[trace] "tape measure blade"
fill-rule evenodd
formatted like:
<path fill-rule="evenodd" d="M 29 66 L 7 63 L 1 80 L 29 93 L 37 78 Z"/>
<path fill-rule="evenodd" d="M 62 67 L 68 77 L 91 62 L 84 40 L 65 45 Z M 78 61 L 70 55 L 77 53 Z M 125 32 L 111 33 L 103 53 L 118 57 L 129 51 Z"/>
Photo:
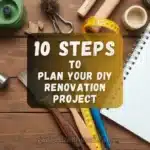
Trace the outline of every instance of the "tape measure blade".
<path fill-rule="evenodd" d="M 83 116 L 85 123 L 86 124 L 88 129 L 89 129 L 89 131 L 91 134 L 93 138 L 95 143 L 96 143 L 96 149 L 98 150 L 102 150 L 102 144 L 101 144 L 99 136 L 97 132 L 96 127 L 93 120 L 91 113 L 89 108 L 81 108 L 81 112 Z"/>
<path fill-rule="evenodd" d="M 89 18 L 88 18 L 85 24 L 84 24 L 82 29 L 85 34 L 86 32 L 86 28 L 89 28 L 87 29 L 94 27 L 100 27 L 98 28 L 104 27 L 108 29 L 113 31 L 118 34 L 119 32 L 120 34 L 120 29 L 118 25 L 113 21 L 108 19 L 103 19 L 95 17 L 91 17 Z"/>

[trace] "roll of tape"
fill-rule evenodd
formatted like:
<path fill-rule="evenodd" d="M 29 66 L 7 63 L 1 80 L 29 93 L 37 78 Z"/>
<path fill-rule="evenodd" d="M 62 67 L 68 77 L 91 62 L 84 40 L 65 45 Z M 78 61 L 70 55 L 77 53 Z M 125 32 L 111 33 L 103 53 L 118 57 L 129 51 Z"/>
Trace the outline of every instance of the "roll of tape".
<path fill-rule="evenodd" d="M 142 28 L 146 23 L 148 19 L 148 16 L 146 11 L 143 7 L 136 5 L 129 7 L 125 12 L 123 15 L 122 20 L 124 25 L 126 29 L 132 30 L 136 30 Z"/>
<path fill-rule="evenodd" d="M 104 27 L 110 30 L 115 32 L 116 33 L 120 33 L 120 29 L 118 25 L 114 22 L 108 19 L 102 19 L 95 17 L 92 17 L 88 18 L 82 28 L 82 32 L 85 33 L 87 33 L 87 31 L 89 28 L 91 32 L 92 30 L 94 33 L 94 28 L 99 28 Z"/>

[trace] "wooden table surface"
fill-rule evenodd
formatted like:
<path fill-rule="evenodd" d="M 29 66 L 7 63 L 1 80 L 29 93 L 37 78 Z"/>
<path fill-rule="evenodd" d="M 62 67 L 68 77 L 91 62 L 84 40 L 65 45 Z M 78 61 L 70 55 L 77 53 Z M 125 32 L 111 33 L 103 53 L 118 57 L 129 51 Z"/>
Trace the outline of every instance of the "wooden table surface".
<path fill-rule="evenodd" d="M 66 143 L 61 141 L 63 137 L 60 131 L 52 117 L 49 113 L 43 109 L 31 109 L 27 104 L 26 93 L 26 89 L 19 82 L 16 78 L 12 78 L 10 81 L 8 90 L 4 92 L 0 92 L 0 150 L 60 150 L 58 149 L 67 150 L 73 149 Z M 12 34 L 4 32 L 0 34 L 9 35 L 9 38 L 0 38 L 0 72 L 3 72 L 10 76 L 15 77 L 18 73 L 22 71 L 26 68 L 26 64 L 27 40 L 24 34 L 24 29 L 27 28 L 27 23 L 22 30 L 18 31 L 12 38 Z M 106 126 L 112 145 L 112 150 L 150 150 L 150 145 L 131 133 L 114 123 L 104 118 Z M 124 11 L 130 6 L 135 4 L 142 5 L 141 0 L 121 0 L 121 2 L 110 17 L 112 19 L 118 23 L 121 28 L 122 33 L 124 38 L 124 59 L 126 58 L 128 53 L 131 52 L 132 47 L 136 40 L 144 29 L 134 32 L 129 32 L 126 30 L 124 28 L 121 21 L 121 17 Z M 79 19 L 76 12 L 83 2 L 83 0 L 60 0 L 60 12 L 62 16 L 71 21 L 72 21 L 75 27 L 75 32 L 80 32 L 81 26 L 83 22 L 83 19 Z M 40 20 L 44 22 L 45 26 L 45 32 L 53 33 L 51 22 L 41 13 L 40 6 L 40 0 L 23 0 L 27 11 L 28 20 L 35 21 Z M 75 127 L 74 122 L 68 110 L 66 109 L 60 109 L 66 119 Z M 94 8 L 90 11 L 89 16 L 94 14 L 104 0 L 98 0 Z M 150 14 L 150 10 L 147 10 L 148 14 Z"/>

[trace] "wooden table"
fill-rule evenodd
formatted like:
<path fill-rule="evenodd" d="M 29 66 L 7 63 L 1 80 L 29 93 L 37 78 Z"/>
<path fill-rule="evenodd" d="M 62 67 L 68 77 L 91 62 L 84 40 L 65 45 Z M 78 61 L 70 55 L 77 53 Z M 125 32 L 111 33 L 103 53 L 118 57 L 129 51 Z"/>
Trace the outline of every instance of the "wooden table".
<path fill-rule="evenodd" d="M 4 92 L 0 92 L 0 150 L 57 150 L 61 149 L 64 150 L 68 150 L 72 149 L 68 144 L 64 142 L 60 142 L 63 138 L 60 131 L 52 117 L 49 113 L 42 109 L 32 109 L 27 105 L 26 100 L 26 89 L 19 82 L 16 78 L 11 78 L 8 90 Z M 24 34 L 24 30 L 27 26 L 26 24 L 23 30 L 18 31 L 12 38 L 12 34 L 8 33 L 4 33 L 9 35 L 9 38 L 0 38 L 0 72 L 3 72 L 10 76 L 15 77 L 18 73 L 22 71 L 26 68 L 26 64 L 27 40 Z M 110 121 L 104 118 L 107 130 L 111 140 L 112 146 L 112 150 L 150 150 L 150 145 L 140 139 L 134 135 Z M 136 32 L 129 32 L 124 29 L 121 22 L 121 16 L 126 9 L 133 4 L 137 4 L 142 5 L 141 0 L 122 0 L 122 1 L 110 18 L 116 21 L 120 25 L 121 29 L 124 39 L 124 58 L 126 58 L 128 53 L 131 52 L 132 47 L 136 40 L 144 29 L 135 33 Z M 60 0 L 61 9 L 60 10 L 61 15 L 67 19 L 73 22 L 75 28 L 75 32 L 80 32 L 80 28 L 83 20 L 78 18 L 76 12 L 83 2 L 83 0 L 73 0 L 75 1 L 67 0 Z M 25 6 L 27 10 L 28 14 L 28 20 L 35 21 L 40 20 L 45 23 L 45 32 L 53 32 L 51 22 L 40 12 L 40 0 L 24 0 Z M 74 126 L 75 126 L 74 122 L 70 114 L 67 109 L 60 109 L 66 119 Z M 89 14 L 90 15 L 94 14 L 104 0 L 98 0 L 97 4 L 96 4 L 94 10 L 93 8 Z M 147 12 L 150 14 L 150 11 Z"/>

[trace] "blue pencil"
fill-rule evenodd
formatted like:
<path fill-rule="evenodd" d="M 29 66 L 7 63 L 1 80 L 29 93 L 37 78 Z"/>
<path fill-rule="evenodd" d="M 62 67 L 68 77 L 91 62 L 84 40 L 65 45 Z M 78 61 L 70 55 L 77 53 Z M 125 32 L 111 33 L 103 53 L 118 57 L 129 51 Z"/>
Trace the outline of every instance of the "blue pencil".
<path fill-rule="evenodd" d="M 97 129 L 100 134 L 101 137 L 104 143 L 106 148 L 108 149 L 112 148 L 111 147 L 110 141 L 105 128 L 104 123 L 101 116 L 100 111 L 98 108 L 91 108 L 91 113 Z"/>

